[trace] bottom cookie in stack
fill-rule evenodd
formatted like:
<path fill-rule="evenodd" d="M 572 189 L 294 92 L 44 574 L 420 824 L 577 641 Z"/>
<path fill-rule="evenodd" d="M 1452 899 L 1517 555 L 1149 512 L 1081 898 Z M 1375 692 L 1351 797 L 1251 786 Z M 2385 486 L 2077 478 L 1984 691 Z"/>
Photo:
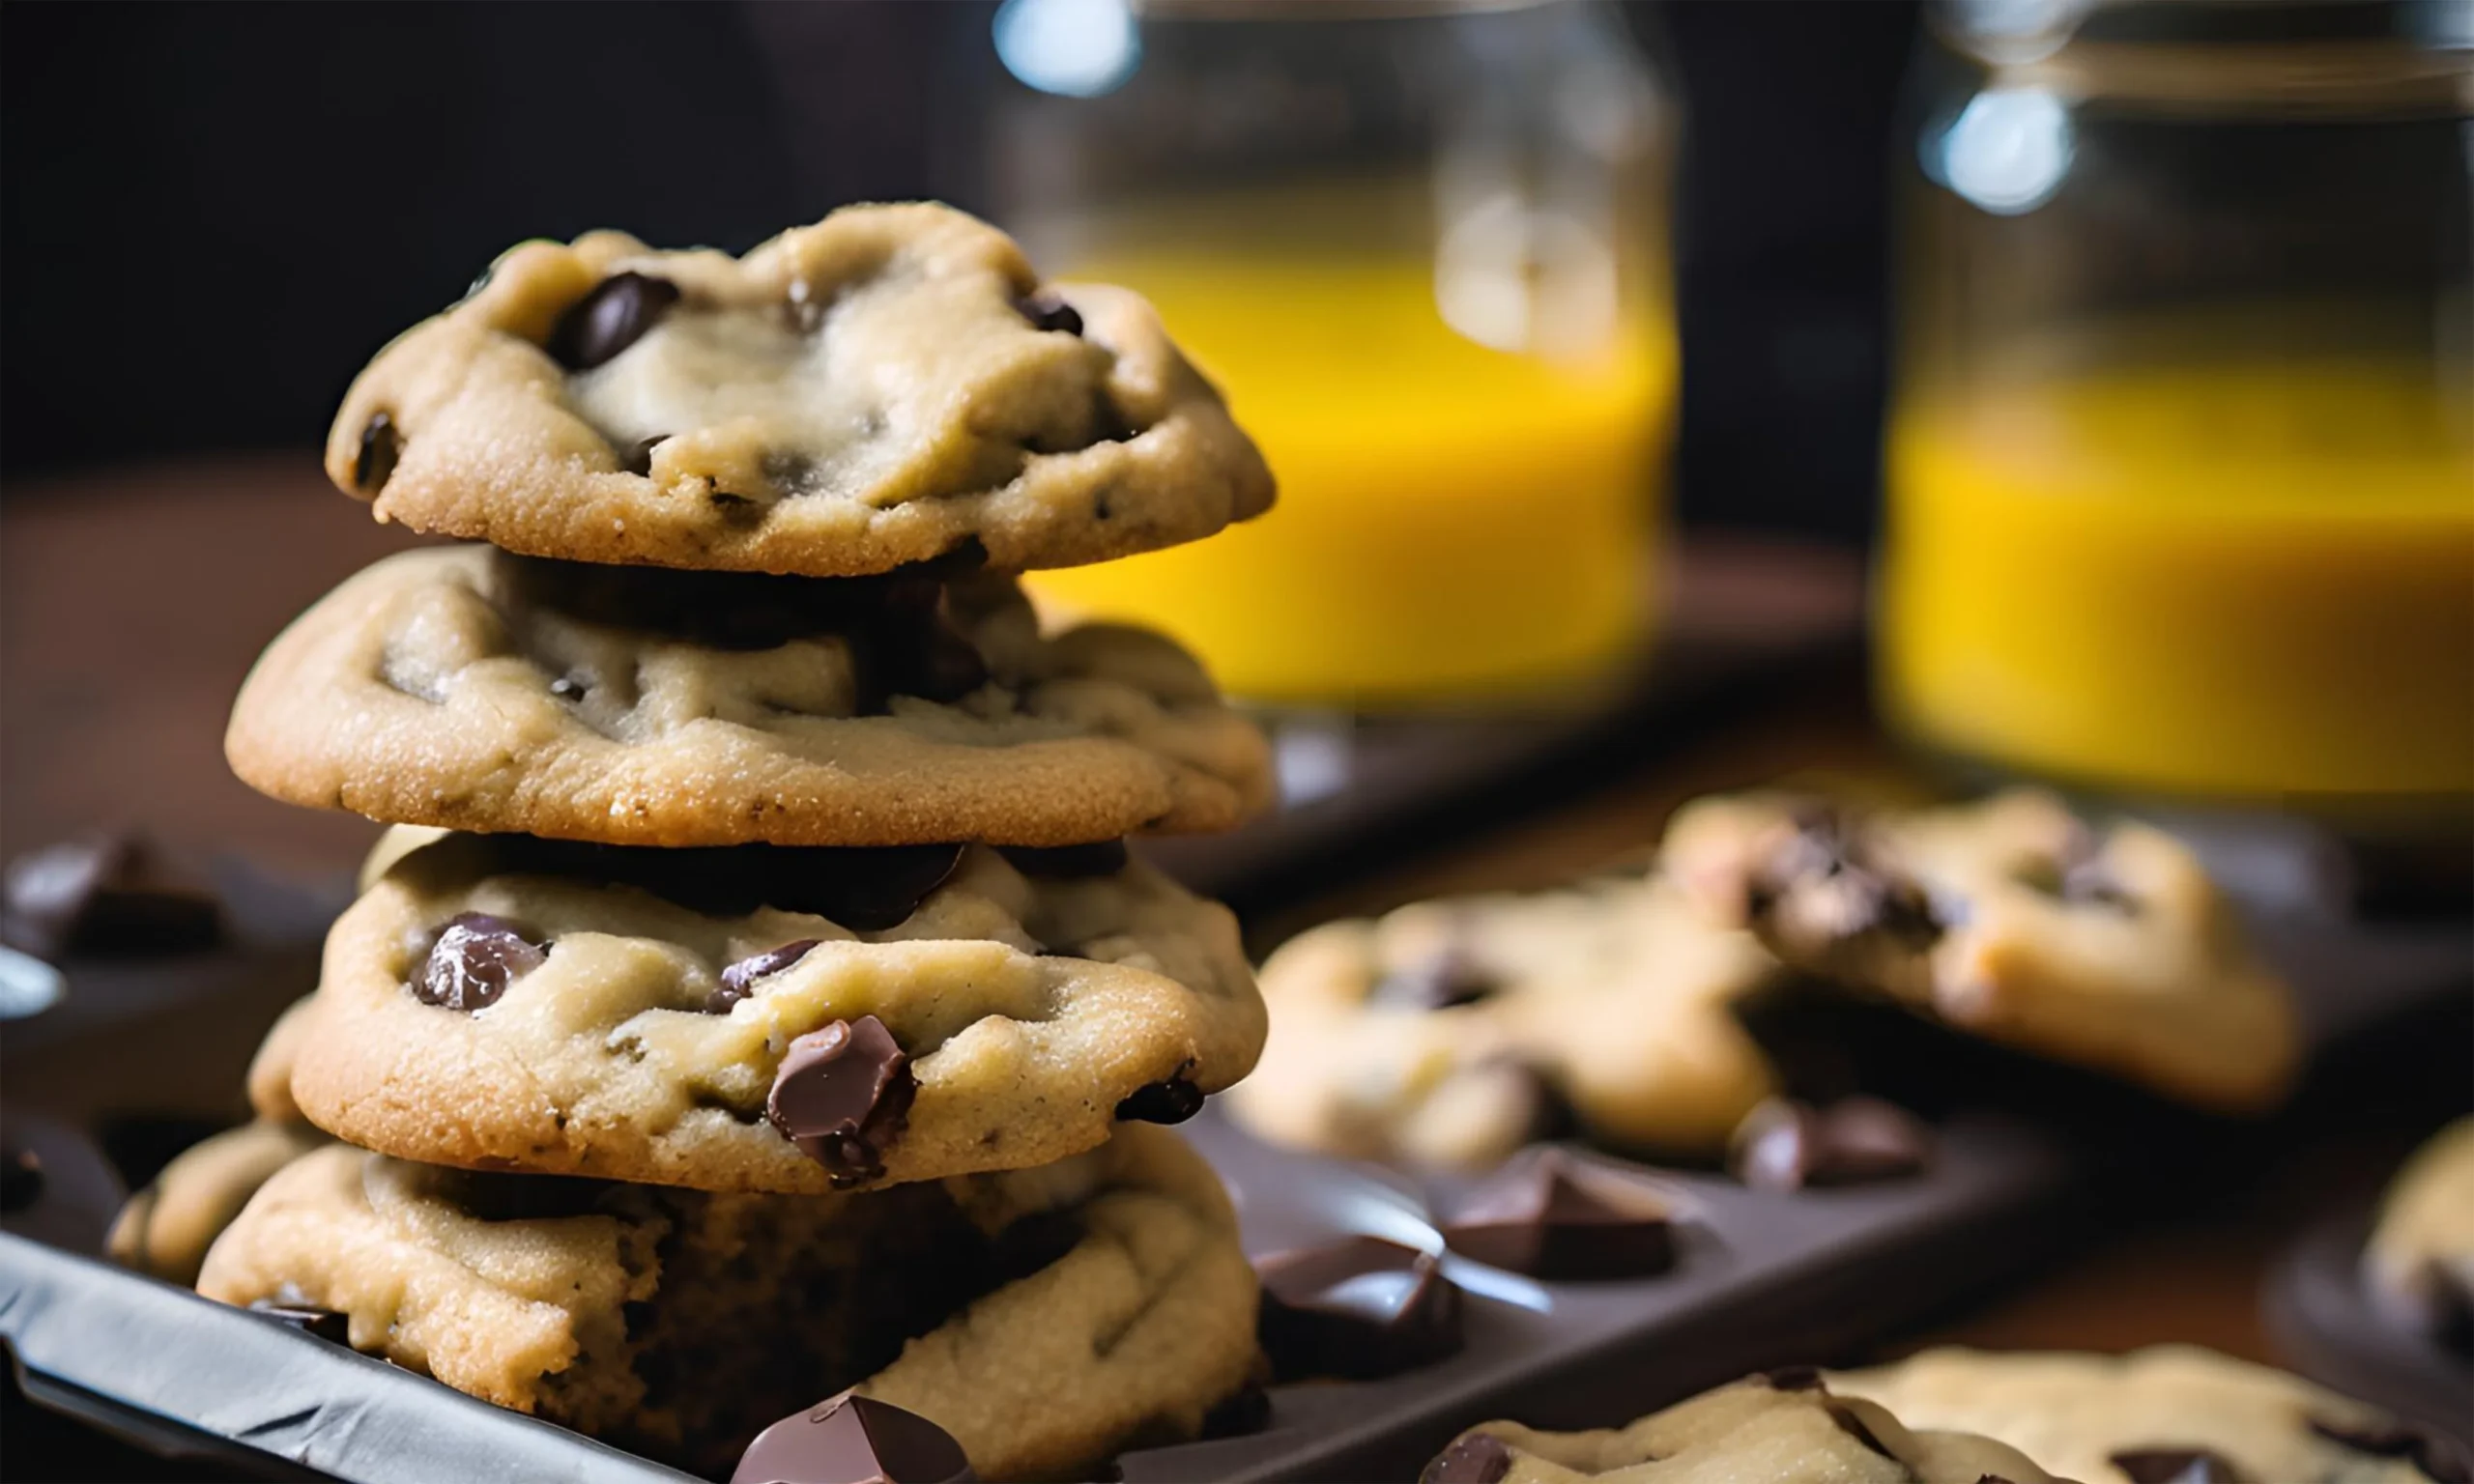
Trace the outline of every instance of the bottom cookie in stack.
<path fill-rule="evenodd" d="M 761 1430 L 846 1389 L 924 1416 L 955 1437 L 981 1478 L 1050 1477 L 1097 1463 L 1127 1447 L 1195 1437 L 1209 1409 L 1241 1388 L 1254 1361 L 1255 1279 L 1239 1246 L 1234 1213 L 1214 1174 L 1175 1134 L 1131 1125 L 1099 1150 L 1038 1168 L 820 1196 L 718 1194 L 584 1179 L 483 1173 L 418 1164 L 338 1144 L 301 1156 L 267 1182 L 208 1253 L 198 1290 L 223 1302 L 339 1311 L 354 1345 L 470 1393 L 710 1476 L 723 1477 Z"/>

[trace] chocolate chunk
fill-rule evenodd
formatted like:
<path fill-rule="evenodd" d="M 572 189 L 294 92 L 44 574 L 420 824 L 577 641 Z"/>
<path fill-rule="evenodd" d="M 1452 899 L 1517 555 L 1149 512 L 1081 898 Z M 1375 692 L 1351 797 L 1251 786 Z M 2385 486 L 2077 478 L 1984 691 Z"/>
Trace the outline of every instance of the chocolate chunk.
<path fill-rule="evenodd" d="M 76 956 L 140 956 L 183 953 L 214 947 L 222 937 L 222 912 L 209 888 L 173 873 L 143 840 L 131 835 L 98 832 L 31 851 L 10 862 L 0 901 L 0 940 L 43 959 Z"/>
<path fill-rule="evenodd" d="M 1488 1265 L 1547 1279 L 1597 1279 L 1643 1276 L 1668 1270 L 1676 1260 L 1670 1205 L 1652 1184 L 1549 1146 L 1519 1156 L 1484 1183 L 1454 1210 L 1442 1231 L 1450 1249 Z"/>
<path fill-rule="evenodd" d="M 546 950 L 506 920 L 485 913 L 466 911 L 449 920 L 435 942 L 412 989 L 421 1003 L 466 1013 L 477 1012 L 497 1002 L 513 981 L 546 961 Z"/>
<path fill-rule="evenodd" d="M 362 495 L 374 497 L 382 492 L 398 464 L 402 443 L 400 433 L 388 413 L 382 411 L 373 414 L 363 429 L 354 470 L 355 486 Z"/>
<path fill-rule="evenodd" d="M 1509 1473 L 1514 1461 L 1508 1444 L 1490 1433 L 1473 1432 L 1455 1440 L 1426 1465 L 1419 1476 L 1419 1484 L 1499 1484 Z"/>
<path fill-rule="evenodd" d="M 2457 1445 L 2417 1425 L 2387 1419 L 2372 1421 L 2349 1421 L 2314 1416 L 2306 1419 L 2313 1433 L 2341 1445 L 2372 1456 L 2405 1459 L 2437 1484 L 2474 1484 L 2474 1470 Z"/>
<path fill-rule="evenodd" d="M 1437 1255 L 1373 1237 L 1357 1236 L 1320 1246 L 1265 1257 L 1256 1264 L 1262 1286 L 1259 1336 L 1277 1374 L 1283 1379 L 1322 1377 L 1366 1380 L 1394 1374 L 1453 1355 L 1463 1344 L 1461 1294 L 1443 1274 Z"/>
<path fill-rule="evenodd" d="M 341 1312 L 318 1307 L 287 1305 L 261 1299 L 250 1303 L 251 1311 L 291 1327 L 317 1338 L 349 1347 L 349 1316 Z"/>
<path fill-rule="evenodd" d="M 794 941 L 737 961 L 724 968 L 720 974 L 721 986 L 709 995 L 705 1008 L 710 1013 L 726 1013 L 734 1004 L 752 995 L 756 982 L 790 968 L 820 943 L 816 938 Z"/>
<path fill-rule="evenodd" d="M 871 1398 L 847 1392 L 767 1427 L 748 1445 L 731 1478 L 731 1484 L 975 1484 L 976 1478 L 958 1441 L 927 1418 Z"/>
<path fill-rule="evenodd" d="M 1050 847 L 999 846 L 1000 853 L 1021 874 L 1037 879 L 1079 879 L 1117 874 L 1130 864 L 1130 852 L 1123 839 L 1087 843 Z"/>
<path fill-rule="evenodd" d="M 0 1150 L 0 1212 L 14 1213 L 32 1207 L 42 1195 L 45 1182 L 43 1160 L 32 1148 L 11 1144 Z"/>
<path fill-rule="evenodd" d="M 571 373 L 592 369 L 618 357 L 651 329 L 680 299 L 680 290 L 668 280 L 624 271 L 606 279 L 563 314 L 554 328 L 544 349 Z"/>
<path fill-rule="evenodd" d="M 765 906 L 819 915 L 853 931 L 878 931 L 900 926 L 956 871 L 965 847 L 958 843 L 877 847 L 790 847 L 760 844 L 679 848 L 627 847 L 505 834 L 487 838 L 500 870 L 631 886 L 692 910 L 722 916 L 742 916 Z"/>
<path fill-rule="evenodd" d="M 1826 1389 L 1822 1371 L 1817 1366 L 1799 1365 L 1773 1369 L 1760 1374 L 1762 1379 L 1774 1389 L 1789 1391 Z"/>
<path fill-rule="evenodd" d="M 1791 1099 L 1772 1098 L 1749 1112 L 1736 1131 L 1731 1163 L 1738 1180 L 1756 1189 L 1792 1190 L 1808 1186 L 1867 1183 L 1913 1176 L 1929 1163 L 1933 1135 L 1922 1123 L 1901 1109 L 1872 1098 L 1856 1097 L 1842 1099 L 1823 1111 Z"/>
<path fill-rule="evenodd" d="M 1083 321 L 1079 312 L 1052 290 L 1042 289 L 1015 302 L 1015 307 L 1034 328 L 1043 331 L 1059 331 L 1079 336 L 1083 332 Z"/>
<path fill-rule="evenodd" d="M 1490 996 L 1502 985 L 1461 950 L 1445 950 L 1413 964 L 1388 972 L 1369 989 L 1369 1003 L 1407 1010 L 1433 1011 L 1475 1003 Z"/>
<path fill-rule="evenodd" d="M 781 1132 L 831 1174 L 837 1186 L 866 1183 L 883 1175 L 882 1153 L 902 1131 L 918 1087 L 907 1057 L 880 1020 L 871 1014 L 853 1021 L 838 1020 L 791 1042 L 779 1067 L 767 1101 L 767 1117 Z"/>
<path fill-rule="evenodd" d="M 1114 1110 L 1117 1121 L 1136 1121 L 1165 1125 L 1180 1124 L 1192 1118 L 1204 1105 L 1205 1096 L 1198 1086 L 1187 1078 L 1182 1071 L 1165 1080 L 1139 1088 L 1120 1101 Z"/>
<path fill-rule="evenodd" d="M 2157 1447 L 2117 1451 L 2109 1455 L 2109 1462 L 2128 1477 L 2132 1484 L 2249 1484 L 2245 1477 L 2230 1461 L 2207 1449 Z"/>

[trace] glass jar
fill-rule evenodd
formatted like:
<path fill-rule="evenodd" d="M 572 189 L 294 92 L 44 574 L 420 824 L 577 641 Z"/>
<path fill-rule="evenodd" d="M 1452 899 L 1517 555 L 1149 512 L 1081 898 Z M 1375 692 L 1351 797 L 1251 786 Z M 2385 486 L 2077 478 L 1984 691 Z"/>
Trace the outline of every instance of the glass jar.
<path fill-rule="evenodd" d="M 1618 666 L 1646 641 L 1656 479 L 1669 441 L 1677 379 L 1665 227 L 1670 128 L 1655 77 L 1609 9 L 1581 3 L 1370 5 L 1011 0 L 993 25 L 997 52 L 1020 82 L 995 107 L 989 158 L 991 205 L 1048 273 L 1123 283 L 1145 293 L 1263 448 L 1280 486 L 1271 514 L 1205 542 L 1116 563 L 1034 576 L 1044 605 L 1155 623 L 1197 649 L 1229 691 L 1253 699 L 1377 708 L 1555 691 Z"/>
<path fill-rule="evenodd" d="M 1905 245 L 1901 354 L 1886 450 L 1887 531 L 1879 587 L 1879 684 L 1894 724 L 1931 749 L 2124 793 L 2283 803 L 2365 819 L 2474 797 L 2474 10 L 2460 4 L 2099 4 L 1981 0 L 1937 13 L 1963 75 L 1922 130 L 1920 183 Z"/>

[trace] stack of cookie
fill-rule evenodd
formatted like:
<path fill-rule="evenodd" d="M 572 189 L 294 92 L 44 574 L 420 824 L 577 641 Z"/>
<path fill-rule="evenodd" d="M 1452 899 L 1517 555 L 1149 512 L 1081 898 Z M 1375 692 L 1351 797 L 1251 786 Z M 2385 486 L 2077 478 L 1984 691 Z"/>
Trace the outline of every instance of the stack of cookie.
<path fill-rule="evenodd" d="M 893 1407 L 942 1427 L 983 1477 L 1063 1474 L 1142 1439 L 1191 1437 L 1252 1364 L 1255 1290 L 1223 1189 L 1166 1125 L 1252 1068 L 1266 1020 L 1231 918 L 1127 855 L 1128 832 L 1226 828 L 1268 799 L 1267 750 L 1189 656 L 1156 635 L 1111 626 L 1045 633 L 1012 575 L 1197 539 L 1267 506 L 1271 481 L 1253 448 L 1137 298 L 1109 288 L 1044 286 L 1004 235 L 947 208 L 850 208 L 748 253 L 657 252 L 618 233 L 516 247 L 458 304 L 395 340 L 353 385 L 327 450 L 330 473 L 387 521 L 484 544 L 423 548 L 378 563 L 336 588 L 273 643 L 241 693 L 227 743 L 235 771 L 270 795 L 395 823 L 329 940 L 320 988 L 260 1064 L 261 1112 L 335 1137 L 275 1171 L 204 1256 L 200 1291 L 234 1304 L 277 1305 L 469 1392 L 719 1476 L 768 1422 L 762 1478 L 791 1454 L 917 1432 Z"/>

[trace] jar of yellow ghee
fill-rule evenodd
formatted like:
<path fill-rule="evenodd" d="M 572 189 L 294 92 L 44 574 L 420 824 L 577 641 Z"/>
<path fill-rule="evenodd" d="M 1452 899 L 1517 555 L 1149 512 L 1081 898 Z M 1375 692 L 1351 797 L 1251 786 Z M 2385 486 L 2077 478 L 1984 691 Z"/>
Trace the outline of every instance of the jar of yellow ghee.
<path fill-rule="evenodd" d="M 1619 667 L 1647 642 L 1660 476 L 1676 402 L 1677 365 L 1666 255 L 1666 166 L 1673 132 L 1656 77 L 1611 7 L 1579 3 L 1404 4 L 1010 0 L 994 17 L 995 51 L 1016 78 L 994 115 L 987 193 L 1048 273 L 1123 283 L 1144 293 L 1264 449 L 1280 488 L 1271 514 L 1203 543 L 1031 580 L 1044 607 L 1154 623 L 1197 649 L 1229 691 L 1255 700 L 1380 709 L 1566 693 Z"/>
<path fill-rule="evenodd" d="M 2463 812 L 2474 791 L 2474 7 L 2439 4 L 2036 4 L 1985 0 L 1936 13 L 1953 80 L 1924 125 L 1904 256 L 1901 356 L 1885 449 L 1887 518 L 1877 611 L 1880 690 L 1896 726 L 1933 750 L 2120 792 L 2282 804 L 2362 818 Z"/>

